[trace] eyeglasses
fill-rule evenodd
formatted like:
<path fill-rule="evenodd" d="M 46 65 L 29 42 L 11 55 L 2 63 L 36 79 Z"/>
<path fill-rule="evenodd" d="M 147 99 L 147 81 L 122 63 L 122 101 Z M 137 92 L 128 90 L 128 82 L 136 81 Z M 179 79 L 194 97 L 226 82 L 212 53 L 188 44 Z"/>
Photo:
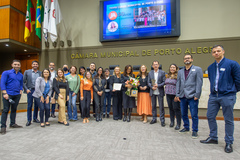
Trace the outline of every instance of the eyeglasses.
<path fill-rule="evenodd" d="M 191 59 L 190 57 L 186 57 L 188 58 L 184 58 L 184 60 Z"/>

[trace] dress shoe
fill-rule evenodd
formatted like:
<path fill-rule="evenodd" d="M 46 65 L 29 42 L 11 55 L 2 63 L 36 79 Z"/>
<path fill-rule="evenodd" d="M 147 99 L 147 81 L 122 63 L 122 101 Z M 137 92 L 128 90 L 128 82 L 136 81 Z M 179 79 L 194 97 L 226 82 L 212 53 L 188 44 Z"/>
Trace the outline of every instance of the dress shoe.
<path fill-rule="evenodd" d="M 169 126 L 169 127 L 173 127 L 174 126 L 174 122 L 171 122 Z"/>
<path fill-rule="evenodd" d="M 50 123 L 46 123 L 46 126 L 50 126 Z"/>
<path fill-rule="evenodd" d="M 188 133 L 189 131 L 189 129 L 183 128 L 183 129 L 178 132 L 180 133 Z"/>
<path fill-rule="evenodd" d="M 52 118 L 56 118 L 57 117 L 53 114 L 52 113 Z"/>
<path fill-rule="evenodd" d="M 108 113 L 107 116 L 108 119 L 110 117 Z"/>
<path fill-rule="evenodd" d="M 38 119 L 36 119 L 34 120 L 33 121 L 33 122 L 37 123 L 41 123 L 40 122 Z"/>
<path fill-rule="evenodd" d="M 233 152 L 232 144 L 230 144 L 226 143 L 225 150 L 226 153 L 230 153 Z"/>
<path fill-rule="evenodd" d="M 192 138 L 194 139 L 198 138 L 198 133 L 195 131 L 193 131 L 192 134 Z"/>
<path fill-rule="evenodd" d="M 154 119 L 149 123 L 152 124 L 157 123 L 157 121 L 158 120 Z"/>
<path fill-rule="evenodd" d="M 208 144 L 218 144 L 218 141 L 213 139 L 210 137 L 209 137 L 205 140 L 200 140 L 201 143 Z"/>
<path fill-rule="evenodd" d="M 43 125 L 39 125 L 42 127 L 45 127 L 44 123 Z"/>
<path fill-rule="evenodd" d="M 1 133 L 2 135 L 6 134 L 6 128 L 1 128 Z"/>
<path fill-rule="evenodd" d="M 165 127 L 166 123 L 165 125 L 165 122 L 161 122 L 161 126 L 164 127 Z"/>
<path fill-rule="evenodd" d="M 180 129 L 180 125 L 176 125 L 175 130 L 179 130 Z"/>
<path fill-rule="evenodd" d="M 65 124 L 62 122 L 58 121 L 59 124 Z"/>
<path fill-rule="evenodd" d="M 10 125 L 10 128 L 23 128 L 23 127 L 16 124 L 12 124 L 14 125 Z"/>
<path fill-rule="evenodd" d="M 26 126 L 30 126 L 31 125 L 31 121 L 28 121 L 26 124 Z"/>
<path fill-rule="evenodd" d="M 69 126 L 69 125 L 68 121 L 65 125 L 64 123 L 65 126 Z"/>

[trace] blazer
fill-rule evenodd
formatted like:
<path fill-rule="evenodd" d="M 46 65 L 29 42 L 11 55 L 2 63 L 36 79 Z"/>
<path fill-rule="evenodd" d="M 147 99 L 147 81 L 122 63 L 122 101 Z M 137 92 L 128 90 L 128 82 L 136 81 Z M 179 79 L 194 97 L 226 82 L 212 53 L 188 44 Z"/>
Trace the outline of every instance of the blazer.
<path fill-rule="evenodd" d="M 192 65 L 190 69 L 190 71 L 185 81 L 185 67 L 182 69 L 178 71 L 178 74 L 176 88 L 176 97 L 183 98 L 184 96 L 188 99 L 195 97 L 199 99 L 201 95 L 203 80 L 203 73 L 201 68 L 197 66 Z"/>
<path fill-rule="evenodd" d="M 39 77 L 36 79 L 35 86 L 35 90 L 33 94 L 33 97 L 39 98 L 39 97 L 43 96 L 43 93 L 45 89 L 45 81 L 43 77 Z M 50 79 L 49 81 L 50 89 L 47 95 L 50 97 L 51 97 L 53 84 L 53 81 Z"/>
<path fill-rule="evenodd" d="M 161 70 L 158 70 L 158 77 L 157 82 L 158 88 L 157 88 L 160 94 L 160 96 L 164 96 L 165 95 L 164 93 L 165 77 L 165 72 Z M 150 88 L 150 96 L 154 95 L 153 94 L 153 90 L 152 87 L 153 87 L 152 83 L 152 79 L 156 79 L 154 77 L 154 70 L 151 70 L 148 75 L 148 85 Z"/>
<path fill-rule="evenodd" d="M 23 84 L 24 92 L 25 94 L 27 90 L 30 90 L 36 86 L 33 86 L 32 83 L 32 69 L 28 69 L 30 70 L 26 70 L 24 73 L 23 80 Z M 41 71 L 38 70 L 39 76 L 40 78 L 41 74 Z"/>
<path fill-rule="evenodd" d="M 93 88 L 95 92 L 102 91 L 104 92 L 106 88 L 107 82 L 106 84 L 106 79 L 101 79 L 101 85 L 100 83 L 100 79 L 98 78 L 94 78 L 93 81 Z"/>

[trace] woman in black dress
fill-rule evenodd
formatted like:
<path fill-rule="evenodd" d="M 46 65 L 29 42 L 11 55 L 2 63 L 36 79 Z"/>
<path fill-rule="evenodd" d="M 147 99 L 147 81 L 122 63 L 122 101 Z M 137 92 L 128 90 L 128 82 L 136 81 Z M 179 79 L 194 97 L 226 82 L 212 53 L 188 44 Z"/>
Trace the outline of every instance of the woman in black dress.
<path fill-rule="evenodd" d="M 124 115 L 123 121 L 125 122 L 127 119 L 127 122 L 130 122 L 131 118 L 131 115 L 132 109 L 136 107 L 135 97 L 131 97 L 125 94 L 125 93 L 129 87 L 130 90 L 132 87 L 132 85 L 124 83 L 129 80 L 130 80 L 130 77 L 136 78 L 135 77 L 134 73 L 133 75 L 133 70 L 131 65 L 127 65 L 126 67 L 125 65 L 125 71 L 124 69 L 123 77 L 121 79 L 123 91 L 122 93 L 123 97 L 123 101 Z"/>
<path fill-rule="evenodd" d="M 114 83 L 121 83 L 121 76 L 122 78 L 121 72 L 119 67 L 115 67 L 114 72 L 112 77 L 111 75 L 110 84 L 110 90 L 113 98 L 113 102 L 112 106 L 113 110 L 113 119 L 116 120 L 121 120 L 122 118 L 122 91 L 114 90 L 113 87 Z"/>

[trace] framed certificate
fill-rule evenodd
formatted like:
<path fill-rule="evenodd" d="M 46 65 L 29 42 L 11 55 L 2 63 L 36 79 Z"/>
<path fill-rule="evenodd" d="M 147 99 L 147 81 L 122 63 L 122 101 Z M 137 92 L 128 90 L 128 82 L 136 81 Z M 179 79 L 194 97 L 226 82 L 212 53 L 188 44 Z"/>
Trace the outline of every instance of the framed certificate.
<path fill-rule="evenodd" d="M 114 83 L 113 86 L 113 90 L 120 91 L 122 86 L 122 83 Z"/>

